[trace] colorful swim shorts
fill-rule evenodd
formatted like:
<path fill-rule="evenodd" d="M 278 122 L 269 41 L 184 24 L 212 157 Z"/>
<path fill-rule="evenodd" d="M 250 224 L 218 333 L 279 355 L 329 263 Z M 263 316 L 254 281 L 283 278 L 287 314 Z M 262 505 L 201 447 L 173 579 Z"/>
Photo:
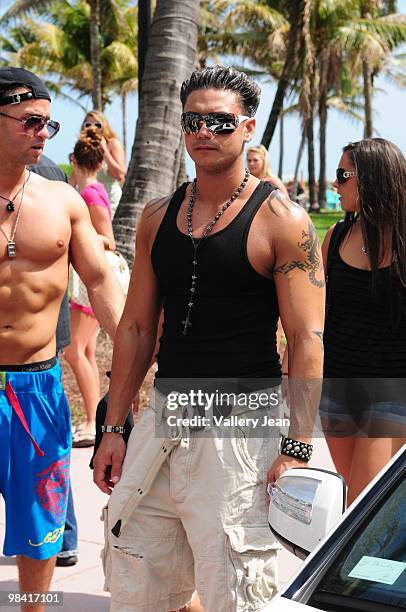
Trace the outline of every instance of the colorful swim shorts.
<path fill-rule="evenodd" d="M 5 555 L 22 555 L 36 559 L 48 559 L 61 550 L 68 497 L 71 438 L 70 413 L 66 398 L 61 385 L 61 371 L 57 358 L 46 361 L 22 366 L 0 366 L 0 492 L 5 499 L 6 513 L 6 532 L 3 551 Z"/>

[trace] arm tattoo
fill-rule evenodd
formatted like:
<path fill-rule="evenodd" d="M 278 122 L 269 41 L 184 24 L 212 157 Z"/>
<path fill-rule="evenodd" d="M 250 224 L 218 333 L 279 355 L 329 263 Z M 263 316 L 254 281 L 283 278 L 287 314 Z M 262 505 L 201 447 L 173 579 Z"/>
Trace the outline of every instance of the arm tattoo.
<path fill-rule="evenodd" d="M 147 218 L 151 217 L 153 215 L 163 208 L 167 207 L 168 206 L 173 194 L 170 194 L 172 195 L 163 198 L 159 198 L 152 200 L 146 204 L 145 208 L 148 211 Z"/>
<path fill-rule="evenodd" d="M 314 334 L 319 337 L 320 340 L 323 344 L 323 332 L 321 331 L 313 331 Z"/>
<path fill-rule="evenodd" d="M 308 227 L 308 231 L 302 230 L 302 242 L 298 242 L 298 246 L 306 253 L 306 257 L 305 261 L 294 260 L 283 264 L 274 269 L 274 273 L 285 275 L 294 269 L 298 269 L 308 273 L 308 276 L 311 283 L 317 287 L 322 288 L 325 286 L 324 280 L 318 280 L 316 277 L 316 273 L 322 269 L 321 260 L 318 252 L 319 242 L 314 226 L 310 221 Z"/>
<path fill-rule="evenodd" d="M 290 200 L 278 189 L 274 189 L 269 196 L 267 200 L 267 204 L 271 212 L 277 216 L 278 214 L 274 207 L 272 200 L 277 200 L 285 209 L 289 210 L 290 206 L 297 208 L 302 208 L 297 203 Z"/>

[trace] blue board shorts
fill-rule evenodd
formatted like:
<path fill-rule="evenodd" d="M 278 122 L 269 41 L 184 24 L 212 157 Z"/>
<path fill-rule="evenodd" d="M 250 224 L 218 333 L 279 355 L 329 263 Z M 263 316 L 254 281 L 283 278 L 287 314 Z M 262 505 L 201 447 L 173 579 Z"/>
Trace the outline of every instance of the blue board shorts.
<path fill-rule="evenodd" d="M 6 531 L 3 551 L 4 555 L 22 555 L 36 559 L 48 559 L 61 551 L 68 497 L 71 437 L 70 411 L 61 383 L 61 371 L 57 358 L 24 366 L 0 366 L 0 492 L 4 497 L 6 509 Z"/>

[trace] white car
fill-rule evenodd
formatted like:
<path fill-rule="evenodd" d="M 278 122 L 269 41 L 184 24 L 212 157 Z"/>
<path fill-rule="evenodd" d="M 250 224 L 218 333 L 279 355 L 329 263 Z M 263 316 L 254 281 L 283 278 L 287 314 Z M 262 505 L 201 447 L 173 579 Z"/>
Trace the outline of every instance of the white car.
<path fill-rule="evenodd" d="M 303 469 L 287 471 L 276 483 L 276 504 L 271 503 L 269 521 L 271 529 L 284 545 L 302 556 L 314 545 L 316 546 L 299 570 L 284 589 L 261 612 L 299 612 L 309 610 L 321 610 L 327 612 L 346 612 L 351 611 L 386 612 L 406 610 L 406 445 L 401 449 L 337 522 L 335 527 L 331 528 L 332 522 L 337 521 L 336 512 L 344 501 L 342 482 L 332 473 L 321 470 Z M 320 541 L 322 530 L 329 533 Z M 296 479 L 296 485 L 288 480 L 292 478 Z"/>

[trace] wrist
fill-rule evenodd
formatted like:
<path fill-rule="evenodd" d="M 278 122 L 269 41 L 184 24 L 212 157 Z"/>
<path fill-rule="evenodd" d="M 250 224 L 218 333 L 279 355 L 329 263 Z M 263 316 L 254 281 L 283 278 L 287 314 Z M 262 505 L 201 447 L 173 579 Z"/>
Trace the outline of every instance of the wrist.
<path fill-rule="evenodd" d="M 311 459 L 313 451 L 313 445 L 309 443 L 298 440 L 291 437 L 282 435 L 280 443 L 280 454 L 285 455 L 292 458 L 307 463 Z"/>
<path fill-rule="evenodd" d="M 125 433 L 125 427 L 120 425 L 110 425 L 106 424 L 101 426 L 101 432 L 104 433 L 114 433 L 119 434 L 121 435 Z"/>

